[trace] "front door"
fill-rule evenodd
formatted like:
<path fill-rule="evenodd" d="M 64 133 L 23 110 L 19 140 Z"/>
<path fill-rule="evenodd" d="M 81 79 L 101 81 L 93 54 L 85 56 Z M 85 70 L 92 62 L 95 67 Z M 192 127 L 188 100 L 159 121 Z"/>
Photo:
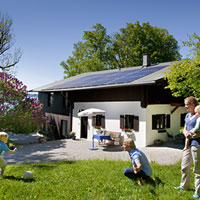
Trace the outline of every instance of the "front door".
<path fill-rule="evenodd" d="M 86 138 L 87 139 L 88 124 L 88 117 L 81 117 L 81 138 Z"/>

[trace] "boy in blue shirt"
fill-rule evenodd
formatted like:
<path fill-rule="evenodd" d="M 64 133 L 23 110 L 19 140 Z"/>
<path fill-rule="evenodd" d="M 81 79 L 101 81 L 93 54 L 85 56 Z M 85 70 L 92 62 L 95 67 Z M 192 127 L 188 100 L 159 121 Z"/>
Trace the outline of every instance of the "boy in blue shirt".
<path fill-rule="evenodd" d="M 124 150 L 128 152 L 133 166 L 132 168 L 125 168 L 124 171 L 124 175 L 131 179 L 139 179 L 139 185 L 141 185 L 145 182 L 148 181 L 152 181 L 154 182 L 152 178 L 151 177 L 152 173 L 152 169 L 146 156 L 143 152 L 136 148 L 134 141 L 130 138 L 126 139 L 125 138 L 123 145 Z"/>
<path fill-rule="evenodd" d="M 7 163 L 6 162 L 3 158 L 2 155 L 3 152 L 14 153 L 18 150 L 17 149 L 16 146 L 13 150 L 9 149 L 9 148 L 6 143 L 7 143 L 8 139 L 8 134 L 4 132 L 0 132 L 0 166 L 1 172 L 0 176 L 4 176 L 2 175 L 4 174 Z"/>

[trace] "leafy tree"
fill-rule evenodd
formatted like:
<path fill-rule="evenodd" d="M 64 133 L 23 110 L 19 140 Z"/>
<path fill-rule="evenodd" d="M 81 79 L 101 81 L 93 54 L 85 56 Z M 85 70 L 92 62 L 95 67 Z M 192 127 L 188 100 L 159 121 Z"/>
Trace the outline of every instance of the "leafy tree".
<path fill-rule="evenodd" d="M 69 57 L 66 62 L 62 61 L 61 64 L 65 70 L 64 73 L 66 73 L 68 77 L 72 76 L 86 72 L 93 71 L 99 71 L 104 70 L 107 68 L 108 62 L 108 46 L 111 41 L 109 36 L 106 33 L 106 29 L 100 24 L 96 24 L 96 25 L 91 27 L 96 30 L 92 31 L 85 31 L 83 37 L 84 42 L 79 42 L 75 44 L 74 45 L 73 57 Z"/>
<path fill-rule="evenodd" d="M 147 53 L 151 54 L 151 59 L 152 63 L 170 61 L 172 61 L 180 59 L 180 55 L 178 49 L 178 45 L 177 41 L 172 37 L 174 36 L 168 34 L 167 30 L 155 27 L 151 27 L 149 23 L 145 23 L 141 26 L 138 21 L 134 24 L 129 23 L 126 28 L 121 28 L 119 33 L 115 33 L 112 37 L 106 34 L 106 30 L 101 24 L 97 24 L 92 27 L 95 31 L 85 31 L 83 36 L 83 40 L 74 45 L 73 56 L 69 57 L 66 62 L 61 62 L 61 67 L 62 65 L 68 78 L 69 77 L 82 73 L 90 71 L 98 71 L 107 69 L 111 69 L 128 67 L 137 66 L 142 64 L 143 53 Z"/>
<path fill-rule="evenodd" d="M 12 26 L 13 22 L 12 21 L 7 14 L 3 14 L 0 10 L 0 69 L 3 71 L 10 70 L 10 68 L 15 66 L 19 61 L 22 53 L 20 49 L 16 49 L 13 53 L 10 52 L 11 48 L 14 44 L 14 35 L 12 31 Z"/>
<path fill-rule="evenodd" d="M 151 56 L 151 61 L 152 63 L 172 61 L 180 59 L 180 55 L 178 49 L 178 43 L 173 36 L 168 34 L 168 30 L 155 27 L 153 27 L 148 23 L 143 23 L 141 27 L 138 21 L 134 24 L 128 23 L 126 28 L 121 28 L 120 31 L 122 32 L 114 34 L 113 45 L 113 50 L 112 54 L 113 54 L 115 58 L 112 63 L 115 69 L 117 67 L 123 68 L 124 67 L 129 67 L 142 65 L 143 59 L 143 54 L 148 52 Z"/>
<path fill-rule="evenodd" d="M 194 96 L 198 98 L 200 97 L 200 45 L 200 37 L 196 34 L 192 34 L 194 35 L 189 36 L 189 41 L 184 42 L 183 44 L 191 48 L 190 53 L 187 57 L 187 58 L 177 62 L 170 67 L 170 71 L 168 73 L 167 72 L 165 77 L 168 81 L 168 86 L 165 88 L 169 88 L 174 96 L 178 97 L 181 96 L 185 97 L 193 95 Z"/>
<path fill-rule="evenodd" d="M 41 125 L 45 122 L 45 118 L 42 112 L 42 105 L 37 99 L 31 98 L 28 97 L 28 93 L 26 89 L 26 86 L 20 81 L 12 76 L 2 72 L 0 72 L 0 130 L 9 131 L 11 131 L 17 133 L 30 133 L 39 129 Z"/>

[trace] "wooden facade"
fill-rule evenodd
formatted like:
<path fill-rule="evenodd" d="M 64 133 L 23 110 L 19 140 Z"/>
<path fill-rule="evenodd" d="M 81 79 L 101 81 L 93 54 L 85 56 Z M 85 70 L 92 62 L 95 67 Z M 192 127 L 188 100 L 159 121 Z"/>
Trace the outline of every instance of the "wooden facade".
<path fill-rule="evenodd" d="M 179 104 L 183 103 L 183 98 L 176 98 L 172 96 L 170 91 L 164 88 L 166 84 L 165 82 L 161 80 L 155 84 L 150 85 L 130 86 L 123 86 L 118 87 L 97 89 L 98 88 L 88 89 L 83 89 L 71 91 L 57 91 L 53 93 L 54 102 L 50 106 L 49 100 L 51 92 L 44 91 L 46 92 L 39 91 L 39 98 L 40 102 L 44 105 L 43 110 L 46 114 L 52 118 L 55 118 L 56 124 L 58 131 L 58 138 L 62 138 L 61 130 L 61 116 L 67 116 L 66 120 L 68 121 L 68 134 L 72 129 L 72 116 L 74 105 L 74 103 L 79 102 L 93 102 L 126 101 L 141 101 L 141 107 L 145 109 L 148 105 L 155 104 Z"/>

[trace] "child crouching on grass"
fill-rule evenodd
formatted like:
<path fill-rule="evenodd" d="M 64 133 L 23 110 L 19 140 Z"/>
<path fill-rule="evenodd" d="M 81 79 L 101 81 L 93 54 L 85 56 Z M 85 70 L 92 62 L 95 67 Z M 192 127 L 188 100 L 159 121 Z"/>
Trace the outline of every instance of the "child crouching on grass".
<path fill-rule="evenodd" d="M 131 138 L 127 138 L 129 139 L 125 139 L 123 145 L 124 150 L 128 152 L 133 166 L 132 168 L 125 168 L 124 171 L 124 175 L 133 180 L 136 179 L 138 179 L 138 184 L 141 185 L 145 182 L 150 182 L 154 183 L 154 181 L 151 177 L 152 173 L 152 169 L 146 156 L 143 152 L 136 148 L 136 146 L 134 142 Z"/>
<path fill-rule="evenodd" d="M 3 152 L 14 153 L 18 150 L 17 149 L 16 146 L 13 150 L 9 149 L 9 148 L 6 143 L 7 143 L 8 139 L 8 134 L 4 132 L 0 132 L 0 166 L 1 172 L 0 176 L 4 176 L 2 175 L 4 174 L 7 163 L 6 162 L 3 158 L 2 155 Z"/>

